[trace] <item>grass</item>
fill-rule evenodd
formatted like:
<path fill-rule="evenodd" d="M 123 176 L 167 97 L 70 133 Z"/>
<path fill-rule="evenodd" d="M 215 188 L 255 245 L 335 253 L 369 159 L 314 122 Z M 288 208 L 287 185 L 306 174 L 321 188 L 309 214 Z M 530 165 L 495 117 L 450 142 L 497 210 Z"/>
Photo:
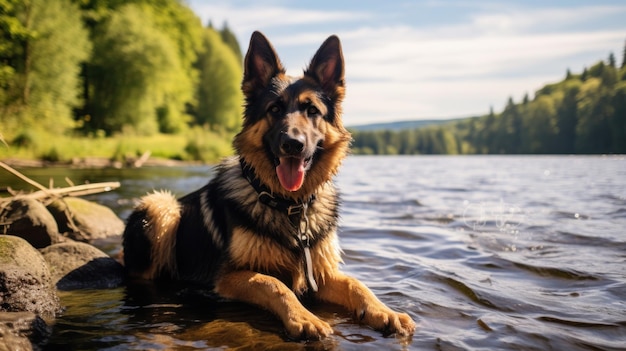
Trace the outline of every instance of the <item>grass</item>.
<path fill-rule="evenodd" d="M 181 134 L 158 134 L 150 136 L 143 136 L 131 134 L 119 134 L 111 137 L 97 136 L 81 136 L 53 135 L 40 131 L 25 131 L 10 139 L 4 137 L 8 146 L 0 144 L 0 159 L 8 159 L 43 160 L 55 162 L 68 162 L 75 158 L 99 157 L 119 161 L 140 156 L 147 151 L 151 152 L 151 158 L 172 159 L 190 161 L 201 161 L 207 163 L 214 163 L 224 156 L 232 154 L 231 139 L 233 135 L 222 135 L 206 129 L 197 127 Z"/>

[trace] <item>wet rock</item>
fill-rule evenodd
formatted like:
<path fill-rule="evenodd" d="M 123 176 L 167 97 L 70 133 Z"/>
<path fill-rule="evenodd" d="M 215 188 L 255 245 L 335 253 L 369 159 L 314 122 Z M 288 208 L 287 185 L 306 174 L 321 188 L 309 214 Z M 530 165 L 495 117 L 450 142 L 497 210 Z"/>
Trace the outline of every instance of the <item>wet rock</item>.
<path fill-rule="evenodd" d="M 37 350 L 39 345 L 43 344 L 47 341 L 51 334 L 51 329 L 42 318 L 31 312 L 0 312 L 0 351 L 27 350 Z"/>
<path fill-rule="evenodd" d="M 70 238 L 80 241 L 89 241 L 115 235 L 121 235 L 124 229 L 124 222 L 109 208 L 80 198 L 72 197 L 67 197 L 62 200 L 58 200 L 48 205 L 48 209 L 52 214 L 56 220 L 60 231 L 66 233 Z"/>
<path fill-rule="evenodd" d="M 16 236 L 6 235 L 0 235 L 0 311 L 11 312 L 20 312 L 27 311 L 32 312 L 47 320 L 53 319 L 60 310 L 59 299 L 54 288 L 51 283 L 51 275 L 47 265 L 41 254 L 25 240 Z"/>
<path fill-rule="evenodd" d="M 54 218 L 42 203 L 37 200 L 17 197 L 0 211 L 0 233 L 4 233 L 18 236 L 23 238 L 36 248 L 42 248 L 62 240 L 58 228 L 57 224 Z"/>
<path fill-rule="evenodd" d="M 124 275 L 122 265 L 106 254 L 94 246 L 85 243 L 77 242 L 67 242 L 50 246 L 42 250 L 42 254 L 48 265 L 52 274 L 52 282 L 60 290 L 89 289 L 97 289 L 118 287 L 122 284 Z"/>

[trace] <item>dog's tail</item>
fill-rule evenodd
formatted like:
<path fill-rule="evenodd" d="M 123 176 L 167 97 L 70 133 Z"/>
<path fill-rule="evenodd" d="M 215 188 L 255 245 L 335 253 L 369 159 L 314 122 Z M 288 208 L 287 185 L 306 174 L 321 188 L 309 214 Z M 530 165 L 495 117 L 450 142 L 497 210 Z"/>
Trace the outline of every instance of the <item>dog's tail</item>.
<path fill-rule="evenodd" d="M 176 263 L 176 236 L 181 216 L 181 207 L 179 202 L 169 191 L 156 191 L 143 197 L 129 218 L 124 235 L 124 260 L 128 273 L 132 276 L 149 279 L 167 276 L 175 279 L 177 270 Z"/>

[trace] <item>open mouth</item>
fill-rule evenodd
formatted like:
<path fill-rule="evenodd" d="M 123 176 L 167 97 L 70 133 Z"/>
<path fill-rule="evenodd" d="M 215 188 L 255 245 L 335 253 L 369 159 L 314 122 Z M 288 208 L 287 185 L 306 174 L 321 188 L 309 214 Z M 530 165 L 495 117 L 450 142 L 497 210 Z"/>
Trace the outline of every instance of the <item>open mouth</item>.
<path fill-rule="evenodd" d="M 276 168 L 276 172 L 281 185 L 288 191 L 297 191 L 302 187 L 304 180 L 306 171 L 308 170 L 310 164 L 311 158 L 291 157 L 278 157 L 278 164 Z"/>

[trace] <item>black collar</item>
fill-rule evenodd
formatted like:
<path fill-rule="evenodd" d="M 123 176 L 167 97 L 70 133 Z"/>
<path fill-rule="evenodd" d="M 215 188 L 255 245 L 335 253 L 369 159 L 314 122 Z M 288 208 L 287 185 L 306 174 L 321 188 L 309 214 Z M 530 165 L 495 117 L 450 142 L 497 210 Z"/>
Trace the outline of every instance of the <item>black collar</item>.
<path fill-rule="evenodd" d="M 273 193 L 270 188 L 263 184 L 257 176 L 253 168 L 244 161 L 243 158 L 240 158 L 240 164 L 242 169 L 243 175 L 257 192 L 259 201 L 268 206 L 287 214 L 292 221 L 300 219 L 300 215 L 304 213 L 306 209 L 315 199 L 315 195 L 311 195 L 307 201 L 298 201 L 291 198 L 286 198 Z"/>

